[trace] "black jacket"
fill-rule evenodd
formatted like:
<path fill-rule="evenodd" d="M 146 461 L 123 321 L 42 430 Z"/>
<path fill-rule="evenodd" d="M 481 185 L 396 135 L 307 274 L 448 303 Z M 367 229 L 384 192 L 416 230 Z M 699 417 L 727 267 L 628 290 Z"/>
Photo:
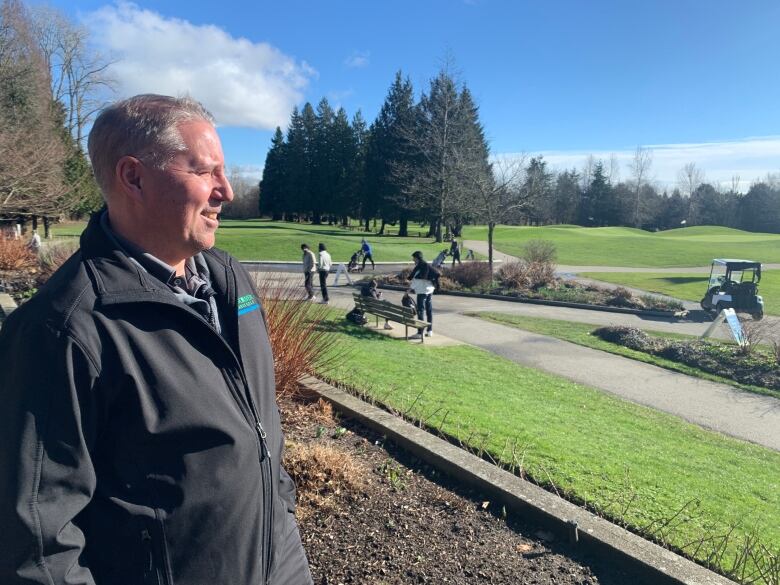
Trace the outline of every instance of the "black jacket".
<path fill-rule="evenodd" d="M 415 279 L 428 280 L 436 284 L 437 284 L 441 273 L 435 268 L 425 261 L 422 261 L 414 266 L 408 278 L 410 280 Z"/>
<path fill-rule="evenodd" d="M 169 289 L 142 271 L 112 244 L 95 217 L 82 235 L 81 249 L 58 270 L 40 292 L 8 318 L 0 331 L 0 581 L 5 585 L 24 583 L 122 585 L 205 585 L 308 584 L 311 579 L 293 515 L 294 486 L 280 465 L 283 441 L 275 399 L 272 355 L 263 317 L 250 276 L 228 255 L 215 249 L 204 253 L 218 301 L 222 337 L 196 312 L 177 300 Z"/>

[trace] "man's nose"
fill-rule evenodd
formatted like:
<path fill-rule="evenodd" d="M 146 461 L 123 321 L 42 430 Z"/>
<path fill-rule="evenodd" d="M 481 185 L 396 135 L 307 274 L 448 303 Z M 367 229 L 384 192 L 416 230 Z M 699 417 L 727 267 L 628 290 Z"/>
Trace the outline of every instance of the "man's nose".
<path fill-rule="evenodd" d="M 215 192 L 219 194 L 218 198 L 221 200 L 230 203 L 234 198 L 234 193 L 229 181 L 226 176 L 223 175 L 219 177 L 217 185 L 216 184 Z"/>

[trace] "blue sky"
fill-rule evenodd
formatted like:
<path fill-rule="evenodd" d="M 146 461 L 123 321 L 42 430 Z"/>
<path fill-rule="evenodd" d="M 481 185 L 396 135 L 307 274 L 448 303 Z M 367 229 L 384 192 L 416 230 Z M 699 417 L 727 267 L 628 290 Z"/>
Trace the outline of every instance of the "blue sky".
<path fill-rule="evenodd" d="M 92 29 L 95 44 L 118 60 L 114 70 L 119 96 L 146 91 L 192 94 L 216 113 L 228 160 L 258 174 L 275 124 L 285 125 L 292 107 L 327 96 L 333 105 L 343 105 L 351 116 L 359 107 L 369 121 L 376 115 L 397 69 L 409 76 L 419 93 L 449 54 L 480 105 L 481 116 L 494 153 L 542 153 L 556 167 L 579 165 L 588 152 L 607 158 L 613 152 L 623 164 L 637 145 L 654 147 L 654 178 L 662 185 L 673 184 L 676 169 L 695 161 L 711 180 L 726 182 L 737 173 L 745 185 L 768 172 L 780 172 L 780 4 L 777 0 L 734 2 L 715 0 L 578 1 L 518 2 L 487 0 L 444 0 L 336 2 L 255 1 L 224 3 L 174 0 L 117 4 L 91 0 L 56 0 L 53 4 Z"/>

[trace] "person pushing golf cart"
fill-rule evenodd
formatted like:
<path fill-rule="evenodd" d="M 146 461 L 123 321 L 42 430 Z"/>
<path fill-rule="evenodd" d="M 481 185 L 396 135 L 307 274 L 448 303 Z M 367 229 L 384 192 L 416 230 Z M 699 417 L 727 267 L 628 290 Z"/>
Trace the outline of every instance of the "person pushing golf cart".
<path fill-rule="evenodd" d="M 764 308 L 763 298 L 758 294 L 758 284 L 761 278 L 761 263 L 756 261 L 735 259 L 714 259 L 712 263 L 711 272 L 707 287 L 707 292 L 700 302 L 701 308 L 716 316 L 724 309 L 731 308 L 738 312 L 750 314 L 755 321 L 763 318 Z"/>

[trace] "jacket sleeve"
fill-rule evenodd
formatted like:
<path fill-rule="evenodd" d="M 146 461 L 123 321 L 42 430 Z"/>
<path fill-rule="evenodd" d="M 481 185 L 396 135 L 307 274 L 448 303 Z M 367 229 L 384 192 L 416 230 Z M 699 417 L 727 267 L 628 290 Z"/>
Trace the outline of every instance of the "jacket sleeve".
<path fill-rule="evenodd" d="M 95 471 L 89 454 L 95 437 L 93 389 L 96 385 L 97 369 L 77 342 L 66 335 L 38 321 L 35 316 L 27 314 L 12 315 L 0 332 L 0 442 L 0 583 L 11 585 L 38 583 L 49 585 L 92 585 L 94 581 L 89 570 L 79 558 L 84 547 L 84 536 L 73 520 L 90 502 L 96 486 Z"/>

